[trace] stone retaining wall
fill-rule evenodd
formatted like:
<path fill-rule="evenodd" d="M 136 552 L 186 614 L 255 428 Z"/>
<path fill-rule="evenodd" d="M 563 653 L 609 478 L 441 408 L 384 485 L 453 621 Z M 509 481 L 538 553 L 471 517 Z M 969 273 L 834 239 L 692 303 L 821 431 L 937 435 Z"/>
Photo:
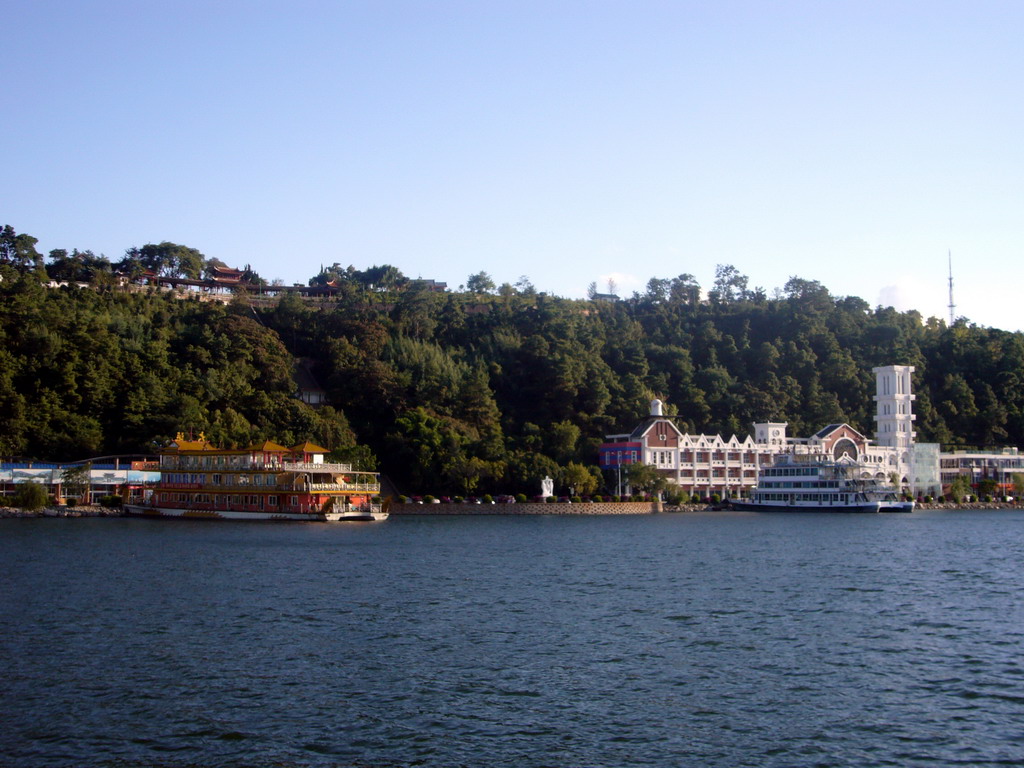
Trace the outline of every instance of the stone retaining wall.
<path fill-rule="evenodd" d="M 32 511 L 0 506 L 0 519 L 7 518 L 42 518 L 47 517 L 51 518 L 108 517 L 124 517 L 124 511 L 119 508 L 107 508 L 94 505 L 90 506 L 68 507 L 64 506 L 54 507 L 48 507 L 38 510 Z"/>
<path fill-rule="evenodd" d="M 1007 510 L 1024 508 L 1021 503 L 1016 502 L 966 502 L 958 504 L 951 502 L 942 502 L 920 503 L 916 505 L 916 510 L 953 510 L 957 509 L 966 510 L 987 510 L 996 509 Z"/>
<path fill-rule="evenodd" d="M 625 515 L 650 514 L 662 511 L 661 502 L 607 502 L 567 503 L 531 503 L 480 504 L 412 504 L 391 503 L 390 513 L 394 515 Z"/>

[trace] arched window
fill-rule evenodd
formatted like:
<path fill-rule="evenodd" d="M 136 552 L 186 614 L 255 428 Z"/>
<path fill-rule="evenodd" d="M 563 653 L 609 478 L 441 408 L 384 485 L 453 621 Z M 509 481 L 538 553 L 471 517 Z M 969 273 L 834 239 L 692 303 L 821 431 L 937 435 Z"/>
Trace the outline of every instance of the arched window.
<path fill-rule="evenodd" d="M 838 460 L 845 457 L 850 460 L 857 461 L 858 453 L 857 447 L 853 441 L 848 438 L 842 438 L 834 444 L 832 452 L 834 460 Z"/>

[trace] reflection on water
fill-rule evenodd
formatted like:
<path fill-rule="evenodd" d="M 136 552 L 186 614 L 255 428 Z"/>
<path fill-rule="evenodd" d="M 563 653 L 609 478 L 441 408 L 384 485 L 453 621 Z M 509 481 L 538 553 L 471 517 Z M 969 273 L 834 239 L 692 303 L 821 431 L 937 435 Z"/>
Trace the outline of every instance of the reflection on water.
<path fill-rule="evenodd" d="M 1024 762 L 1024 619 L 1018 574 L 1024 559 L 1024 512 L 923 512 L 900 516 L 698 514 L 595 518 L 532 517 L 398 518 L 374 526 L 225 524 L 136 520 L 0 520 L 2 671 L 0 766 L 630 766 L 977 765 Z"/>

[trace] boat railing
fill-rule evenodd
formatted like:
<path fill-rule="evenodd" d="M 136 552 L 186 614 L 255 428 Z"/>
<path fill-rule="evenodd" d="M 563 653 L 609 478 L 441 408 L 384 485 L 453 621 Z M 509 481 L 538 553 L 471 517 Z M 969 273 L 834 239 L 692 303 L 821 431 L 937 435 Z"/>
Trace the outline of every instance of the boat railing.
<path fill-rule="evenodd" d="M 380 493 L 380 483 L 311 483 L 306 487 L 311 491 L 345 491 L 375 493 Z"/>
<path fill-rule="evenodd" d="M 352 464 L 332 463 L 292 462 L 286 462 L 282 463 L 285 471 L 296 472 L 343 473 L 352 472 Z"/>
<path fill-rule="evenodd" d="M 355 511 L 368 512 L 380 512 L 383 504 L 375 502 L 363 502 L 357 503 L 346 502 L 342 503 L 334 503 L 334 511 L 341 511 L 350 512 Z"/>

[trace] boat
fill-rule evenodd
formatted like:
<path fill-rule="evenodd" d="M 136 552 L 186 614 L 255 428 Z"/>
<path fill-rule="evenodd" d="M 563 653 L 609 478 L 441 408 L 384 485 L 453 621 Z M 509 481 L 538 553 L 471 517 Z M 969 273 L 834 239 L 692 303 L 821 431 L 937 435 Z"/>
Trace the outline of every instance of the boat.
<path fill-rule="evenodd" d="M 764 467 L 759 472 L 757 484 L 748 499 L 731 499 L 730 504 L 735 510 L 772 512 L 785 511 L 878 513 L 883 503 L 876 498 L 870 498 L 863 483 L 858 477 L 859 465 L 846 455 L 835 461 L 827 456 L 812 454 L 779 454 L 772 465 Z"/>
<path fill-rule="evenodd" d="M 288 448 L 270 441 L 240 449 L 219 449 L 200 434 L 198 439 L 187 439 L 180 433 L 159 455 L 160 480 L 155 488 L 147 489 L 139 503 L 126 503 L 123 508 L 130 516 L 249 521 L 297 521 L 330 522 L 380 521 L 388 518 L 387 505 L 377 502 L 380 486 L 378 473 L 354 470 L 350 464 L 325 462 L 326 449 L 309 442 Z"/>
<path fill-rule="evenodd" d="M 895 490 L 891 487 L 878 485 L 879 486 L 869 486 L 866 491 L 869 498 L 877 499 L 880 503 L 880 507 L 879 511 L 885 513 L 909 513 L 914 511 L 916 505 L 915 501 L 901 499 Z"/>
<path fill-rule="evenodd" d="M 389 518 L 388 500 L 379 505 L 370 503 L 357 505 L 349 505 L 341 510 L 330 509 L 324 512 L 326 521 L 333 522 L 376 522 L 385 520 Z"/>

